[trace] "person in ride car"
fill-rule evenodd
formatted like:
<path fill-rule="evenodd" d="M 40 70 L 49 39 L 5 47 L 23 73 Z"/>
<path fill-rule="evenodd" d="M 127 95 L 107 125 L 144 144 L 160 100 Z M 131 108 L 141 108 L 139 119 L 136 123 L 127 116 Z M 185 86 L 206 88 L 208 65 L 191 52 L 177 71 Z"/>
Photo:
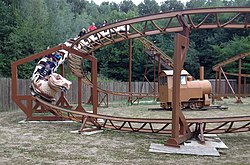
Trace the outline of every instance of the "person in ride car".
<path fill-rule="evenodd" d="M 40 72 L 40 76 L 42 80 L 45 80 L 43 79 L 48 80 L 48 76 L 52 73 L 50 66 L 50 63 L 47 62 L 45 65 L 46 66 L 43 66 L 39 72 Z"/>
<path fill-rule="evenodd" d="M 84 36 L 87 32 L 85 28 L 83 28 L 80 32 L 78 36 L 80 37 Z"/>
<path fill-rule="evenodd" d="M 89 26 L 88 31 L 89 32 L 97 29 L 97 27 L 96 27 L 94 22 L 93 21 L 92 25 Z"/>

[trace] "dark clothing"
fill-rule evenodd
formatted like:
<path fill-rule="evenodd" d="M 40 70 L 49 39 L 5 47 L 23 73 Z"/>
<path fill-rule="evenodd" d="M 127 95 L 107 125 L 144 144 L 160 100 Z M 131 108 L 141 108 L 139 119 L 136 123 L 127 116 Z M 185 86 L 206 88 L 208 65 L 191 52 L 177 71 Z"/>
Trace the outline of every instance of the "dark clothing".
<path fill-rule="evenodd" d="M 50 62 L 48 62 L 50 66 L 50 69 L 54 69 L 57 65 L 56 66 L 56 62 L 52 61 Z"/>
<path fill-rule="evenodd" d="M 77 36 L 81 37 L 85 35 L 86 33 L 86 31 L 80 31 L 79 35 Z"/>
<path fill-rule="evenodd" d="M 44 66 L 45 67 L 41 68 L 42 69 L 38 72 L 40 72 L 40 76 L 41 76 L 43 80 L 44 78 L 44 77 L 48 76 L 52 73 L 50 67 L 49 69 Z"/>

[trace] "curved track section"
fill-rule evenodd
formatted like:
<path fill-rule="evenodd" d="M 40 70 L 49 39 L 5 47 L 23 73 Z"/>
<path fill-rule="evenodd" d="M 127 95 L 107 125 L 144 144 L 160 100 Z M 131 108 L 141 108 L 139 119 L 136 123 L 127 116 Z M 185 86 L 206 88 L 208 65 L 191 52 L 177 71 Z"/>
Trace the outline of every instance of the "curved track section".
<path fill-rule="evenodd" d="M 82 69 L 83 64 L 83 60 L 82 58 L 71 53 L 68 58 L 68 65 L 71 70 L 72 73 L 77 77 L 82 78 L 82 82 L 86 85 L 90 86 L 91 87 L 93 86 L 92 82 L 89 79 L 85 74 L 83 68 Z M 173 60 L 156 46 L 151 42 L 145 38 L 140 38 L 139 41 L 141 41 L 147 49 L 154 51 L 154 53 L 158 54 L 161 60 L 161 64 L 168 69 L 173 68 Z M 120 92 L 112 91 L 99 88 L 98 89 L 99 92 L 110 94 L 113 95 L 123 96 L 138 97 L 155 97 L 155 94 L 147 93 L 136 93 Z"/>
<path fill-rule="evenodd" d="M 65 119 L 69 119 L 81 123 L 95 126 L 98 128 L 107 128 L 117 130 L 134 132 L 157 133 L 164 133 L 171 134 L 171 125 L 172 119 L 162 119 L 132 118 L 109 116 L 103 115 L 97 114 L 97 115 L 90 113 L 77 111 L 57 106 L 47 102 L 37 97 L 35 99 L 41 103 L 48 108 L 54 113 L 64 118 Z M 250 116 L 238 116 L 234 117 L 230 117 L 210 118 L 193 118 L 187 119 L 188 124 L 191 129 L 194 133 L 200 133 L 200 132 L 213 134 L 214 133 L 218 134 L 221 133 L 230 133 L 245 132 L 250 131 Z"/>
<path fill-rule="evenodd" d="M 249 19 L 250 8 L 244 7 L 238 8 L 223 8 L 197 9 L 164 13 L 157 14 L 134 18 L 114 23 L 91 32 L 80 38 L 67 41 L 64 45 L 60 47 L 65 47 L 73 49 L 68 57 L 68 64 L 73 74 L 82 79 L 86 83 L 90 83 L 89 79 L 85 76 L 82 66 L 83 62 L 83 58 L 73 54 L 72 52 L 81 52 L 85 56 L 89 56 L 94 51 L 109 44 L 119 42 L 130 39 L 171 32 L 183 32 L 184 29 L 203 29 L 226 28 L 230 28 L 245 29 L 250 28 Z M 73 120 L 82 123 L 82 129 L 87 124 L 95 125 L 98 128 L 109 128 L 119 130 L 138 132 L 171 133 L 172 119 L 154 119 L 132 118 L 109 116 L 91 113 L 81 112 L 51 104 L 37 97 L 35 99 L 48 110 L 55 114 L 64 118 Z M 238 116 L 236 117 L 204 118 L 195 118 L 186 120 L 193 133 L 227 133 L 244 132 L 250 130 L 250 116 Z M 13 99 L 21 103 L 20 99 L 27 100 L 27 107 L 20 105 L 22 109 L 29 110 L 32 108 L 32 100 L 31 96 L 20 96 Z M 13 80 L 17 75 L 17 66 L 24 61 L 19 61 L 14 67 Z M 59 46 L 56 48 L 45 51 L 46 54 L 53 52 L 54 49 L 59 50 Z M 220 18 L 220 16 L 228 16 L 227 20 L 223 22 Z M 192 18 L 199 16 L 202 19 L 196 20 Z M 17 91 L 12 95 L 17 96 Z M 25 59 L 26 61 L 33 58 L 34 57 Z M 40 56 L 44 55 L 43 53 L 38 55 Z M 161 23 L 165 21 L 165 25 Z M 101 118 L 103 122 L 99 122 Z"/>
<path fill-rule="evenodd" d="M 81 66 L 83 66 L 82 59 L 78 58 L 80 57 L 72 54 L 70 54 L 68 60 L 68 65 L 74 75 L 80 78 L 82 78 L 82 82 L 86 85 L 90 86 L 91 87 L 93 86 L 92 82 L 89 79 L 85 74 Z M 137 93 L 119 92 L 107 90 L 100 88 L 96 89 L 100 92 L 109 94 L 114 95 L 123 96 L 140 97 L 155 97 L 155 95 L 154 94 L 146 93 Z"/>
<path fill-rule="evenodd" d="M 159 34 L 162 34 L 172 32 L 182 32 L 184 27 L 189 27 L 190 30 L 195 29 L 203 29 L 226 28 L 234 28 L 245 29 L 250 27 L 249 22 L 249 18 L 250 8 L 244 7 L 234 7 L 226 8 L 211 8 L 195 9 L 163 13 L 139 17 L 118 22 L 108 25 L 94 31 L 90 32 L 83 36 L 79 38 L 73 39 L 68 40 L 65 44 L 67 46 L 77 50 L 87 55 L 89 55 L 94 51 L 100 48 L 113 43 L 119 42 L 130 39 L 137 38 L 142 38 L 140 40 L 152 47 L 152 44 L 141 37 Z M 69 56 L 68 63 L 71 70 L 74 75 L 78 77 L 83 79 L 83 83 L 91 86 L 91 82 L 86 76 L 83 71 L 82 66 L 83 66 L 81 57 L 71 54 Z M 161 60 L 165 62 L 165 66 L 171 68 L 173 65 L 172 59 L 167 56 L 163 55 L 163 51 L 155 47 L 154 48 L 161 56 Z M 116 95 L 127 96 L 133 95 L 129 93 L 109 91 L 101 89 L 97 89 L 100 91 Z M 136 96 L 140 96 L 145 95 L 151 97 L 151 96 L 151 94 L 143 94 L 133 94 Z M 220 18 L 226 16 L 229 18 L 223 22 Z M 199 16 L 200 18 L 198 21 L 193 18 Z M 154 93 L 152 97 L 156 97 Z M 163 21 L 166 24 L 162 24 Z"/>
<path fill-rule="evenodd" d="M 182 27 L 189 27 L 189 29 L 203 29 L 226 28 L 234 28 L 241 29 L 250 27 L 249 22 L 249 18 L 250 8 L 246 7 L 225 7 L 223 8 L 212 8 L 194 9 L 179 11 L 169 12 L 165 13 L 161 13 L 134 18 L 123 21 L 117 22 L 103 27 L 94 31 L 90 32 L 83 36 L 74 40 L 68 41 L 65 45 L 78 49 L 88 54 L 100 48 L 113 43 L 134 38 L 138 38 L 148 36 L 173 32 L 182 32 L 184 28 Z M 227 20 L 223 21 L 219 17 L 227 17 Z M 201 19 L 194 19 L 198 17 Z"/>
<path fill-rule="evenodd" d="M 225 72 L 226 75 L 237 76 L 238 78 L 239 74 L 237 73 L 231 73 Z M 250 77 L 250 74 L 241 74 L 241 77 Z"/>
<path fill-rule="evenodd" d="M 153 56 L 154 54 L 159 55 L 160 59 L 160 62 L 163 67 L 167 69 L 173 69 L 173 61 L 171 57 L 166 54 L 159 48 L 150 41 L 147 39 L 143 37 L 142 38 L 138 38 L 138 39 L 142 44 L 143 42 L 143 44 L 146 49 L 146 53 L 153 58 Z M 155 60 L 158 61 L 158 59 Z M 156 57 L 158 57 L 157 55 Z"/>
<path fill-rule="evenodd" d="M 239 54 L 233 57 L 226 60 L 215 65 L 214 65 L 212 69 L 214 70 L 212 71 L 219 71 L 221 66 L 222 67 L 223 67 L 228 64 L 232 62 L 236 61 L 240 59 L 244 59 L 245 57 L 250 56 L 250 52 L 245 53 Z M 229 74 L 228 72 L 227 74 Z"/>

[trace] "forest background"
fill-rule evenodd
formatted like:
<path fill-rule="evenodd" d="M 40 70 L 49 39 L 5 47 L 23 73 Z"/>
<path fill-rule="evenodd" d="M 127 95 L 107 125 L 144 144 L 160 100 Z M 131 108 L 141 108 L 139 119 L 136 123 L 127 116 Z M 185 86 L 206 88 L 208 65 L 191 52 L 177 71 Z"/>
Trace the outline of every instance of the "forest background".
<path fill-rule="evenodd" d="M 164 1 L 159 4 L 154 0 L 145 0 L 137 6 L 130 0 L 124 0 L 119 4 L 112 2 L 104 2 L 97 6 L 93 1 L 81 0 L 0 0 L 0 77 L 11 77 L 11 62 L 15 61 L 59 44 L 64 43 L 67 39 L 76 37 L 82 28 L 87 28 L 93 22 L 100 27 L 103 21 L 107 20 L 109 24 L 119 20 L 161 12 L 168 12 L 178 10 L 197 8 L 219 7 L 228 6 L 250 6 L 250 0 L 191 0 L 184 4 L 177 0 L 170 0 Z M 205 67 L 205 78 L 214 78 L 215 74 L 212 70 L 213 65 L 237 54 L 250 51 L 250 42 L 249 29 L 216 29 L 212 30 L 202 30 L 192 31 L 190 35 L 190 46 L 184 66 L 195 78 L 199 78 L 199 68 L 201 64 Z M 110 79 L 121 81 L 128 81 L 128 67 L 123 67 L 129 65 L 129 54 L 128 41 L 123 42 L 110 45 L 94 52 L 98 60 L 98 73 L 103 77 Z M 142 81 L 144 69 L 147 61 L 146 54 L 143 50 L 143 45 L 138 41 L 134 40 L 133 45 L 133 81 Z M 162 34 L 147 38 L 151 41 L 168 55 L 173 57 L 173 34 Z M 25 79 L 30 78 L 37 61 L 34 61 L 18 67 L 19 78 Z M 244 59 L 242 73 L 249 73 L 250 63 L 250 58 Z M 232 72 L 237 73 L 237 63 L 232 63 L 226 67 L 227 72 Z M 88 64 L 85 65 L 86 72 L 90 69 Z M 72 79 L 68 70 L 67 78 Z M 153 77 L 153 73 L 149 77 L 149 79 Z M 196 19 L 201 19 L 198 15 Z"/>

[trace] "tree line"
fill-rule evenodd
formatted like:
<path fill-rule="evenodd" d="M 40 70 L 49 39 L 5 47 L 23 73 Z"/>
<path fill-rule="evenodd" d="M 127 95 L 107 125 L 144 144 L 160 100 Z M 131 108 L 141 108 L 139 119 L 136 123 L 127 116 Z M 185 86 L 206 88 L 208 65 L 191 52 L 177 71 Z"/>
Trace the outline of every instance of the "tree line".
<path fill-rule="evenodd" d="M 180 1 L 176 0 L 167 0 L 163 1 L 159 4 L 154 0 L 145 0 L 136 6 L 131 0 L 124 0 L 118 4 L 114 2 L 104 2 L 98 5 L 92 1 L 80 0 L 0 0 L 0 77 L 11 77 L 11 62 L 42 51 L 50 47 L 52 47 L 64 42 L 68 39 L 77 36 L 82 28 L 87 28 L 93 21 L 99 27 L 105 19 L 109 23 L 129 18 L 161 12 L 165 12 L 196 8 L 216 7 L 231 6 L 250 6 L 250 0 L 191 0 L 184 4 Z M 250 38 L 248 29 L 243 30 L 231 29 L 217 29 L 213 30 L 202 30 L 192 31 L 190 35 L 190 46 L 184 67 L 187 70 L 195 77 L 198 78 L 200 65 L 205 66 L 205 78 L 214 78 L 214 72 L 211 70 L 213 65 L 237 54 L 250 51 Z M 98 60 L 98 73 L 104 77 L 122 81 L 128 81 L 128 70 L 127 68 L 129 60 L 128 55 L 129 50 L 128 45 L 128 40 L 123 42 L 114 44 L 102 48 L 94 53 Z M 133 40 L 133 81 L 141 81 L 145 66 L 153 64 L 147 64 L 147 59 L 142 45 L 138 40 Z M 173 34 L 163 34 L 147 38 L 153 42 L 167 54 L 172 57 L 173 55 Z M 37 61 L 34 61 L 18 67 L 19 78 L 30 78 Z M 243 68 L 242 73 L 248 73 L 250 63 L 250 59 L 246 58 L 243 63 Z M 237 63 L 233 63 L 227 67 L 227 72 L 237 72 Z M 86 71 L 90 70 L 88 61 L 84 67 Z M 149 77 L 151 80 L 154 75 L 149 73 Z M 68 70 L 66 75 L 70 75 Z M 194 19 L 200 19 L 198 16 Z"/>

